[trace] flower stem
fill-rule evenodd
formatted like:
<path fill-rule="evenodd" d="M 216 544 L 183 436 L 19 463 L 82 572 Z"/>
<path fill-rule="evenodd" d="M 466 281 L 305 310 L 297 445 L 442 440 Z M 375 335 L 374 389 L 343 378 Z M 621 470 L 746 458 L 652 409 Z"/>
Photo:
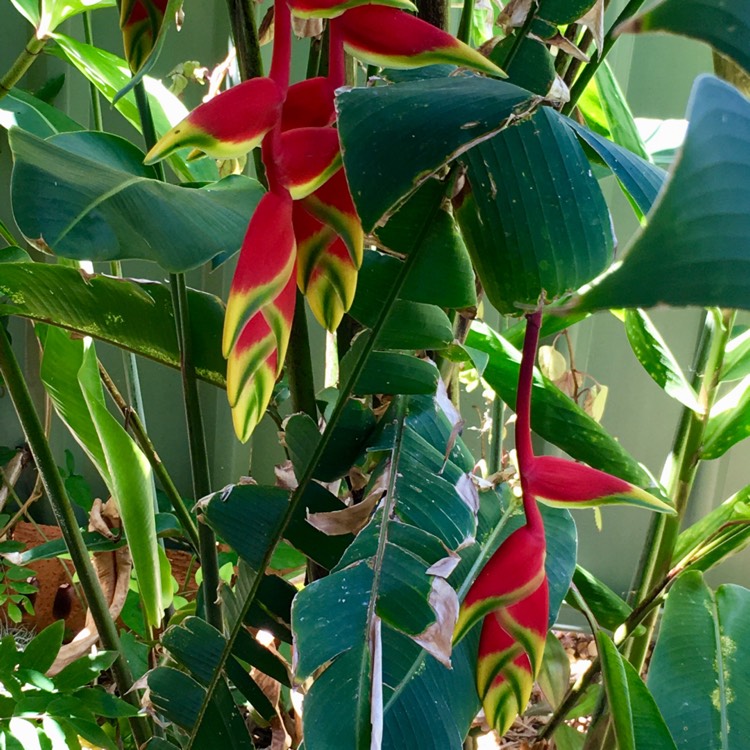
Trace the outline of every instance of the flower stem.
<path fill-rule="evenodd" d="M 227 0 L 232 35 L 237 53 L 237 61 L 241 80 L 246 80 L 263 75 L 263 65 L 260 50 L 255 12 L 256 1 L 252 0 Z"/>
<path fill-rule="evenodd" d="M 475 5 L 475 0 L 464 0 L 462 11 L 457 34 L 457 38 L 461 41 L 468 44 L 470 43 L 471 31 Z"/>
<path fill-rule="evenodd" d="M 317 420 L 317 406 L 315 396 L 314 380 L 304 296 L 297 290 L 295 308 L 285 365 L 291 393 L 293 411 L 307 413 L 313 420 Z"/>
<path fill-rule="evenodd" d="M 89 86 L 92 110 L 93 129 L 99 131 L 103 131 L 103 124 L 101 102 L 98 90 L 92 82 L 89 82 Z M 86 43 L 93 47 L 94 45 L 91 15 L 91 11 L 86 11 L 83 14 L 84 35 Z"/>
<path fill-rule="evenodd" d="M 210 493 L 210 476 L 204 429 L 199 396 L 197 379 L 192 356 L 192 342 L 185 276 L 181 274 L 170 274 L 170 284 L 177 336 L 180 350 L 183 393 L 187 426 L 193 489 L 196 501 Z M 202 588 L 206 620 L 220 631 L 223 629 L 221 608 L 218 600 L 219 580 L 219 568 L 215 534 L 206 524 L 199 524 L 198 531 L 201 567 L 203 575 Z M 157 141 L 150 108 L 142 80 L 134 88 L 146 146 L 150 149 Z M 163 169 L 158 173 L 163 180 Z"/>
<path fill-rule="evenodd" d="M 40 54 L 47 42 L 48 37 L 39 38 L 36 35 L 31 38 L 5 75 L 0 81 L 0 99 L 6 96 L 10 91 L 20 80 Z"/>
<path fill-rule="evenodd" d="M 85 545 L 68 496 L 17 360 L 4 327 L 0 325 L 0 371 L 12 400 L 54 513 L 76 570 L 99 635 L 105 648 L 118 653 L 112 669 L 121 697 L 133 705 L 139 706 L 138 696 L 133 690 L 133 674 L 122 650 L 117 628 L 111 616 Z M 146 742 L 152 734 L 145 718 L 135 717 L 130 720 L 133 734 L 139 746 Z"/>

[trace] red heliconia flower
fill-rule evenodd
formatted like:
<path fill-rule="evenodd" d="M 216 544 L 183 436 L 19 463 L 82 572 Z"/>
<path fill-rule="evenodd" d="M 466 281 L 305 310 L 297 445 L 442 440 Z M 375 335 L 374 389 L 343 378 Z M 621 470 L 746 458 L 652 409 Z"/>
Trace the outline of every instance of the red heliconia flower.
<path fill-rule="evenodd" d="M 289 4 L 293 13 L 300 18 L 334 18 L 340 16 L 348 10 L 358 6 L 369 5 L 372 0 L 290 0 Z M 409 0 L 378 0 L 378 4 L 411 11 L 417 11 L 417 7 Z"/>
<path fill-rule="evenodd" d="M 272 394 L 273 385 L 281 371 L 288 343 L 294 309 L 296 277 L 295 270 L 296 245 L 292 224 L 292 201 L 289 195 L 270 192 L 263 196 L 250 221 L 232 283 L 224 322 L 223 351 L 228 360 L 227 377 L 227 391 L 237 435 L 243 442 L 247 440 L 265 411 Z"/>
<path fill-rule="evenodd" d="M 305 198 L 324 184 L 335 173 L 342 167 L 342 160 L 337 131 L 331 127 L 303 127 L 285 131 L 281 135 L 281 176 L 284 186 L 295 200 Z"/>
<path fill-rule="evenodd" d="M 336 116 L 334 101 L 334 89 L 328 77 L 316 77 L 301 81 L 290 86 L 282 109 L 281 126 L 282 131 L 305 127 L 323 127 L 331 125 L 335 122 Z"/>
<path fill-rule="evenodd" d="M 661 512 L 674 513 L 674 509 L 647 491 L 607 473 L 567 459 L 547 456 L 535 456 L 525 473 L 527 487 L 540 501 L 553 505 L 588 507 L 625 502 Z"/>
<path fill-rule="evenodd" d="M 484 621 L 480 638 L 477 669 L 477 687 L 488 724 L 496 729 L 500 736 L 504 735 L 518 715 L 524 711 L 531 695 L 534 681 L 541 667 L 544 653 L 549 613 L 548 584 L 546 576 L 540 585 L 526 597 L 515 604 L 488 615 Z"/>
<path fill-rule="evenodd" d="M 138 72 L 152 51 L 163 22 L 169 0 L 123 0 L 120 7 L 120 27 L 122 31 L 125 55 L 132 72 Z"/>
<path fill-rule="evenodd" d="M 350 193 L 344 170 L 340 169 L 320 187 L 302 201 L 305 208 L 320 221 L 332 227 L 344 242 L 350 254 L 352 262 L 357 269 L 361 266 L 364 246 L 364 236 L 360 221 Z"/>
<path fill-rule="evenodd" d="M 332 228 L 313 217 L 300 203 L 296 203 L 293 210 L 295 236 L 297 241 L 297 279 L 299 288 L 305 296 L 317 320 L 329 331 L 335 331 L 344 315 L 352 305 L 356 288 L 358 271 L 345 244 Z"/>
<path fill-rule="evenodd" d="M 437 28 L 426 22 L 399 9 L 380 5 L 363 5 L 347 11 L 338 21 L 346 50 L 354 56 L 367 63 L 389 68 L 411 68 L 434 64 L 452 64 L 473 69 L 494 76 L 505 77 L 505 73 L 486 57 L 443 30 Z"/>
<path fill-rule="evenodd" d="M 281 116 L 283 101 L 283 91 L 273 79 L 260 77 L 245 81 L 221 93 L 212 99 L 200 105 L 162 137 L 147 154 L 145 164 L 151 164 L 164 158 L 181 147 L 193 146 L 195 156 L 201 152 L 214 158 L 238 158 L 260 144 L 264 136 L 276 126 Z"/>
<path fill-rule="evenodd" d="M 472 585 L 462 604 L 454 633 L 454 643 L 460 641 L 480 618 L 498 609 L 507 607 L 524 599 L 538 588 L 545 578 L 544 564 L 546 552 L 544 531 L 539 512 L 535 508 L 532 520 L 512 533 L 501 545 L 484 567 Z"/>

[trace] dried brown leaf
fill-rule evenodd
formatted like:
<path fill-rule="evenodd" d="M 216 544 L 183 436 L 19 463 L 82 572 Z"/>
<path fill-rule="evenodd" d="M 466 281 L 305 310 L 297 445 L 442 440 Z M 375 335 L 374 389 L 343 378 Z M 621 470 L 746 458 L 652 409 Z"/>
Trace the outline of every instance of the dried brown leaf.
<path fill-rule="evenodd" d="M 572 42 L 563 35 L 558 32 L 553 36 L 545 40 L 546 43 L 557 47 L 562 51 L 583 62 L 589 62 L 589 57 Z"/>
<path fill-rule="evenodd" d="M 597 0 L 592 7 L 579 21 L 580 24 L 586 26 L 593 36 L 597 48 L 600 52 L 603 46 L 604 28 L 604 15 L 605 5 L 604 0 Z"/>
<path fill-rule="evenodd" d="M 451 668 L 452 637 L 458 617 L 459 607 L 458 597 L 454 589 L 442 578 L 436 576 L 433 580 L 429 599 L 429 603 L 436 615 L 436 621 L 432 624 L 421 634 L 413 638 L 417 643 L 447 668 Z"/>
<path fill-rule="evenodd" d="M 323 19 L 317 18 L 304 19 L 293 16 L 293 29 L 296 36 L 300 38 L 308 38 L 321 36 L 324 30 Z"/>

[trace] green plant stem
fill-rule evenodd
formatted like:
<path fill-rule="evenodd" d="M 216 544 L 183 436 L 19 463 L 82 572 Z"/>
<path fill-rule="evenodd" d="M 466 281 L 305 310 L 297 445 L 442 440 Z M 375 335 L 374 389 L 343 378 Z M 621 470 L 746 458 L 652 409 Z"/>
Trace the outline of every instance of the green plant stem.
<path fill-rule="evenodd" d="M 9 246 L 17 246 L 18 244 L 16 239 L 2 221 L 0 219 L 0 236 L 6 241 Z"/>
<path fill-rule="evenodd" d="M 202 414 L 200 404 L 197 379 L 192 359 L 189 312 L 187 302 L 187 290 L 184 274 L 170 274 L 170 285 L 180 347 L 183 388 L 194 495 L 196 500 L 210 494 L 210 478 Z M 218 594 L 220 585 L 218 558 L 215 534 L 206 524 L 198 524 L 199 554 L 203 576 L 202 587 L 206 620 L 221 632 L 223 628 L 222 615 Z"/>
<path fill-rule="evenodd" d="M 696 354 L 696 364 L 705 366 L 696 368 L 695 373 L 702 373 L 699 399 L 702 409 L 700 414 L 689 411 L 683 415 L 676 439 L 672 465 L 667 490 L 674 503 L 676 515 L 659 518 L 653 538 L 655 543 L 649 556 L 638 590 L 639 594 L 651 590 L 665 575 L 670 568 L 681 524 L 685 515 L 699 465 L 702 444 L 711 409 L 715 401 L 718 389 L 720 372 L 735 315 L 734 311 L 722 311 L 716 308 L 707 311 L 704 321 L 703 330 Z M 646 632 L 630 642 L 624 654 L 638 671 L 642 668 L 654 630 L 656 618 L 655 613 L 646 625 Z"/>
<path fill-rule="evenodd" d="M 100 376 L 105 387 L 121 412 L 137 443 L 146 456 L 165 493 L 170 501 L 175 514 L 178 518 L 195 550 L 199 549 L 198 530 L 180 494 L 155 449 L 138 414 L 130 407 L 105 369 L 100 362 L 99 367 Z"/>
<path fill-rule="evenodd" d="M 616 40 L 616 32 L 619 26 L 638 12 L 646 0 L 630 0 L 606 34 L 603 41 L 602 49 L 597 51 L 597 55 L 585 67 L 571 88 L 571 94 L 569 102 L 562 109 L 563 114 L 569 115 L 575 107 L 579 99 L 610 51 Z"/>
<path fill-rule="evenodd" d="M 117 653 L 112 669 L 121 697 L 138 707 L 138 696 L 132 691 L 133 683 L 132 672 L 123 652 L 115 623 L 111 616 L 85 545 L 69 499 L 40 421 L 5 329 L 0 325 L 0 371 L 10 395 L 65 542 L 72 559 L 103 646 Z M 151 735 L 149 725 L 143 717 L 137 717 L 130 720 L 133 734 L 139 745 L 145 743 Z"/>
<path fill-rule="evenodd" d="M 199 397 L 197 379 L 192 357 L 192 344 L 186 283 L 184 274 L 170 274 L 170 285 L 177 337 L 180 349 L 181 369 L 191 465 L 193 489 L 196 501 L 210 493 L 210 476 L 204 429 Z M 222 631 L 223 627 L 221 607 L 218 599 L 219 583 L 219 569 L 215 535 L 209 527 L 202 523 L 198 525 L 199 554 L 203 576 L 202 588 L 207 622 Z M 156 143 L 156 136 L 148 100 L 143 83 L 139 82 L 134 89 L 146 145 L 149 149 Z M 163 180 L 163 170 L 158 173 Z"/>
<path fill-rule="evenodd" d="M 246 80 L 263 75 L 263 65 L 261 55 L 255 11 L 257 4 L 254 0 L 227 0 L 231 31 L 237 53 L 237 62 L 241 79 Z"/>
<path fill-rule="evenodd" d="M 20 80 L 40 54 L 48 41 L 48 37 L 39 38 L 35 35 L 29 41 L 6 73 L 0 81 L 0 99 L 6 96 L 10 91 Z"/>
<path fill-rule="evenodd" d="M 285 365 L 291 394 L 293 408 L 295 412 L 303 412 L 316 420 L 317 416 L 313 371 L 306 312 L 305 299 L 301 292 L 297 289 L 295 308 Z"/>
<path fill-rule="evenodd" d="M 324 431 L 311 456 L 276 530 L 275 539 L 280 539 L 294 515 L 306 491 L 313 479 L 314 472 L 327 449 L 350 396 L 363 371 L 369 356 L 374 348 L 377 337 L 384 325 L 395 302 L 398 298 L 408 276 L 421 254 L 425 240 L 442 202 L 437 200 L 432 209 L 425 216 L 413 249 L 406 258 L 391 288 L 383 301 L 383 306 L 371 330 L 362 334 L 363 339 L 359 355 L 339 393 L 338 399 Z M 215 666 L 195 722 L 190 739 L 185 750 L 192 750 L 209 705 L 239 632 L 243 627 L 244 619 L 257 594 L 265 571 L 269 564 L 275 548 L 274 544 L 267 546 L 254 579 L 243 601 L 238 609 L 236 620 L 231 626 L 227 641 Z M 446 184 L 452 186 L 452 174 L 446 178 Z"/>
<path fill-rule="evenodd" d="M 467 44 L 470 44 L 471 31 L 475 5 L 475 0 L 464 0 L 462 11 L 457 34 L 457 38 Z"/>
<path fill-rule="evenodd" d="M 103 123 L 101 103 L 99 93 L 95 85 L 90 82 L 89 86 L 92 109 L 93 130 L 103 131 Z M 87 44 L 94 46 L 91 14 L 90 10 L 83 13 L 84 36 Z"/>
<path fill-rule="evenodd" d="M 514 41 L 501 66 L 506 72 L 519 51 L 524 40 L 529 33 L 535 19 L 537 6 L 535 2 L 531 2 L 526 18 L 522 27 L 515 33 Z"/>

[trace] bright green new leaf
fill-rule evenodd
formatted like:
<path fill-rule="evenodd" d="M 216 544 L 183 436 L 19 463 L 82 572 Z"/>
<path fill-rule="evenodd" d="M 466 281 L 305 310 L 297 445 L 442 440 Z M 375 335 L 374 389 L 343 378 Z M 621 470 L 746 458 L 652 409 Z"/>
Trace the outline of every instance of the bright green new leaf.
<path fill-rule="evenodd" d="M 637 358 L 648 374 L 665 392 L 697 414 L 701 414 L 702 408 L 694 389 L 688 381 L 675 358 L 648 315 L 643 310 L 626 310 L 625 315 L 625 329 L 631 346 Z"/>
<path fill-rule="evenodd" d="M 40 17 L 39 10 L 39 0 L 11 0 L 12 4 L 15 6 L 19 13 L 25 17 L 35 28 L 38 26 Z"/>
<path fill-rule="evenodd" d="M 118 56 L 61 34 L 55 34 L 56 45 L 51 51 L 77 68 L 99 91 L 109 102 L 113 102 L 116 95 L 130 80 L 130 73 L 127 63 Z M 187 116 L 188 111 L 183 103 L 158 80 L 145 75 L 143 82 L 149 102 L 157 135 L 161 136 Z M 188 163 L 178 155 L 173 153 L 167 160 L 174 172 L 182 181 L 213 181 L 218 179 L 218 171 L 214 161 L 205 159 Z M 133 91 L 118 100 L 114 106 L 137 131 L 141 132 L 141 123 Z"/>
<path fill-rule="evenodd" d="M 609 636 L 601 630 L 596 633 L 596 642 L 600 658 L 605 691 L 608 701 L 609 710 L 612 716 L 618 750 L 637 750 L 633 725 L 634 717 L 623 659 Z"/>
<path fill-rule="evenodd" d="M 750 376 L 747 376 L 725 396 L 713 406 L 706 428 L 702 453 L 702 457 L 708 459 L 720 458 L 732 446 L 750 436 Z"/>
<path fill-rule="evenodd" d="M 152 471 L 146 458 L 125 430 L 107 409 L 104 399 L 94 347 L 91 341 L 71 340 L 66 332 L 50 326 L 43 335 L 42 381 L 59 415 L 90 457 L 116 501 L 130 549 L 146 617 L 151 625 L 158 626 L 162 616 L 161 576 L 158 556 L 154 514 L 155 501 Z"/>
<path fill-rule="evenodd" d="M 46 33 L 54 31 L 62 22 L 75 15 L 101 8 L 116 6 L 115 0 L 41 0 L 40 28 Z"/>
<path fill-rule="evenodd" d="M 650 307 L 660 304 L 750 308 L 750 255 L 744 238 L 750 235 L 750 133 L 750 102 L 730 85 L 710 76 L 698 79 L 691 99 L 689 128 L 681 154 L 663 194 L 650 215 L 647 226 L 636 238 L 619 262 L 578 299 L 574 309 L 587 310 L 610 308 Z"/>
<path fill-rule="evenodd" d="M 732 337 L 726 347 L 720 377 L 722 381 L 728 381 L 737 380 L 750 374 L 750 328 L 743 326 L 736 326 L 732 332 Z"/>
<path fill-rule="evenodd" d="M 200 189 L 178 187 L 150 178 L 151 169 L 140 165 L 141 154 L 128 142 L 110 135 L 94 133 L 61 134 L 44 141 L 18 129 L 9 134 L 15 161 L 12 184 L 12 199 L 16 222 L 29 241 L 41 250 L 80 260 L 115 260 L 133 258 L 152 260 L 171 272 L 181 272 L 202 264 L 219 254 L 237 252 L 241 246 L 249 218 L 263 191 L 257 180 L 235 175 Z"/>
<path fill-rule="evenodd" d="M 723 585 L 715 593 L 706 586 L 701 573 L 689 571 L 681 575 L 670 590 L 660 627 L 659 635 L 650 666 L 647 683 L 678 749 L 739 750 L 745 748 L 750 734 L 750 715 L 746 710 L 750 694 L 750 652 L 742 646 L 750 639 L 750 591 L 737 585 Z"/>

